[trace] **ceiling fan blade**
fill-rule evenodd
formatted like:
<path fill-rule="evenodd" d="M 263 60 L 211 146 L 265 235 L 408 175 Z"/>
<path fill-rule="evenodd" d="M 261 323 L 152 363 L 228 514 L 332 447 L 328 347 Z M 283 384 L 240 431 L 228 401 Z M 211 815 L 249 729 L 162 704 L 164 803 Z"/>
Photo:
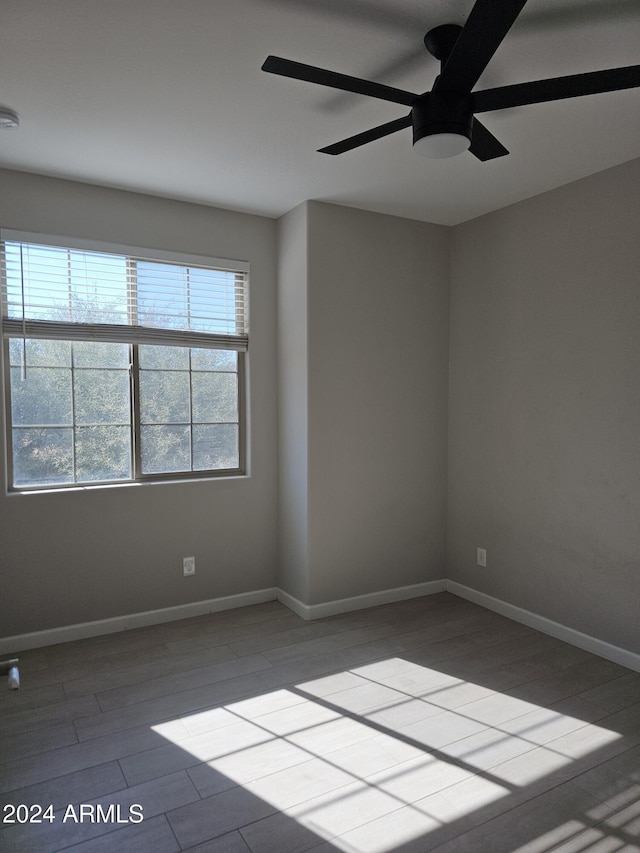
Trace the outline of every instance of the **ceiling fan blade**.
<path fill-rule="evenodd" d="M 308 65 L 274 56 L 268 56 L 262 67 L 263 71 L 341 90 L 364 95 L 408 106 L 413 104 L 418 95 L 407 91 Z"/>
<path fill-rule="evenodd" d="M 325 147 L 319 150 L 320 153 L 324 153 L 332 155 L 337 155 L 348 151 L 393 133 L 404 128 L 411 126 L 412 122 L 412 116 L 410 112 L 408 115 L 355 135 L 339 142 Z"/>
<path fill-rule="evenodd" d="M 636 65 L 537 81 L 496 88 L 473 93 L 474 112 L 482 112 L 587 95 L 640 87 L 640 65 Z"/>
<path fill-rule="evenodd" d="M 472 140 L 469 151 L 482 162 L 504 156 L 510 153 L 489 130 L 476 119 L 474 118 L 472 130 Z"/>
<path fill-rule="evenodd" d="M 498 3 L 493 0 L 477 0 L 470 13 L 461 31 L 434 87 L 434 91 L 452 91 L 462 94 L 469 94 L 524 6 L 527 0 L 502 0 Z"/>

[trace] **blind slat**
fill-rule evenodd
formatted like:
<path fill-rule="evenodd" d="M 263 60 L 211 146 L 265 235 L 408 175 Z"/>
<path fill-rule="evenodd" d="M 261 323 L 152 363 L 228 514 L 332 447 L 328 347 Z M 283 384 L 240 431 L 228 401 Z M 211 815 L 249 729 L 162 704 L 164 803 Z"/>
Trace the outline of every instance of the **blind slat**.
<path fill-rule="evenodd" d="M 168 346 L 187 346 L 199 348 L 248 351 L 248 336 L 225 335 L 186 331 L 164 328 L 149 328 L 140 326 L 88 323 L 81 324 L 60 322 L 29 320 L 5 319 L 3 323 L 4 334 L 8 337 L 20 337 L 41 339 L 125 343 L 138 344 L 150 344 Z"/>
<path fill-rule="evenodd" d="M 140 342 L 227 348 L 245 350 L 248 344 L 248 311 L 247 306 L 248 272 L 244 264 L 216 261 L 220 266 L 208 266 L 189 260 L 182 262 L 124 253 L 113 253 L 51 244 L 5 239 L 2 244 L 4 263 L 2 298 L 3 329 L 6 335 L 107 341 Z"/>

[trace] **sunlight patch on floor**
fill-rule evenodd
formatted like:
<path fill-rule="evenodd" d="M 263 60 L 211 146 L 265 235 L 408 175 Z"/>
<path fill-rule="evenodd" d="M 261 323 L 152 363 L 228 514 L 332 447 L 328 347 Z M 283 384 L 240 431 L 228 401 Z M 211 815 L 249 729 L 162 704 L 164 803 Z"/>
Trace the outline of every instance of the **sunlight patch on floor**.
<path fill-rule="evenodd" d="M 153 726 L 154 731 L 224 776 L 343 850 L 355 853 L 383 853 L 454 821 L 458 821 L 621 737 L 616 732 L 399 658 L 392 658 L 235 702 Z M 587 830 L 579 821 L 557 829 L 556 845 Z M 634 826 L 640 819 L 635 812 L 629 819 Z"/>

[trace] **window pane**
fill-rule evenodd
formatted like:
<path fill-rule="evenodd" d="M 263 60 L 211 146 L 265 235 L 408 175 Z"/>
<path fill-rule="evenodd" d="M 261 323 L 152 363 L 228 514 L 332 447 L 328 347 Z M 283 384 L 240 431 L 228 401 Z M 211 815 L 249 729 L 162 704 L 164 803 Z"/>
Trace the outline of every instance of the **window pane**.
<path fill-rule="evenodd" d="M 20 368 L 11 367 L 11 415 L 13 425 L 33 426 L 54 425 L 72 425 L 72 395 L 71 370 L 63 368 L 47 368 L 35 367 L 27 369 L 25 377 L 22 378 Z"/>
<path fill-rule="evenodd" d="M 141 431 L 141 450 L 142 470 L 144 474 L 190 471 L 191 467 L 190 426 L 142 426 Z"/>
<path fill-rule="evenodd" d="M 238 357 L 236 352 L 228 351 L 174 347 L 158 347 L 146 345 L 139 347 L 140 374 L 139 378 L 141 419 L 142 424 L 141 451 L 143 473 L 154 473 L 235 468 L 239 467 L 238 432 Z M 220 428 L 194 430 L 193 469 L 191 455 L 191 431 L 180 426 L 192 424 L 221 425 Z M 182 369 L 167 369 L 179 365 Z"/>
<path fill-rule="evenodd" d="M 130 432 L 129 427 L 99 426 L 89 426 L 76 429 L 76 477 L 78 482 L 130 479 L 131 475 Z"/>
<path fill-rule="evenodd" d="M 144 326 L 193 330 L 234 335 L 238 330 L 238 311 L 244 300 L 242 289 L 244 277 L 233 272 L 138 260 L 136 266 L 137 315 L 139 323 Z"/>
<path fill-rule="evenodd" d="M 137 273 L 138 320 L 142 326 L 184 329 L 189 328 L 189 294 L 186 268 L 175 265 L 139 261 L 136 265 Z"/>
<path fill-rule="evenodd" d="M 189 268 L 190 300 L 190 328 L 197 330 L 218 333 L 235 334 L 237 330 L 236 303 L 236 273 L 226 271 Z M 211 294 L 215 294 L 215 304 L 212 299 Z"/>
<path fill-rule="evenodd" d="M 190 423 L 190 376 L 189 372 L 169 371 L 144 371 L 140 370 L 140 401 L 141 423 L 148 424 Z"/>
<path fill-rule="evenodd" d="M 120 324 L 126 324 L 128 320 L 128 302 L 127 259 L 123 256 L 79 250 L 70 250 L 69 255 L 68 285 L 69 295 L 69 319 L 75 322 L 84 323 L 96 322 Z"/>
<path fill-rule="evenodd" d="M 67 341 L 47 340 L 27 339 L 24 343 L 26 354 L 26 367 L 33 366 L 69 367 L 71 363 L 71 344 Z M 23 362 L 23 339 L 13 338 L 9 340 L 10 364 L 14 366 L 21 366 Z"/>
<path fill-rule="evenodd" d="M 127 260 L 124 256 L 26 243 L 22 244 L 7 242 L 5 246 L 6 262 L 7 297 L 9 317 L 20 318 L 23 310 L 22 297 L 24 292 L 25 315 L 29 318 L 79 322 L 128 323 L 128 293 Z"/>
<path fill-rule="evenodd" d="M 130 418 L 130 388 L 128 371 L 83 369 L 74 371 L 74 389 L 75 421 L 77 425 L 107 424 L 128 425 Z"/>
<path fill-rule="evenodd" d="M 194 470 L 200 470 L 231 469 L 239 467 L 238 437 L 238 429 L 236 425 L 222 424 L 193 427 L 194 456 L 193 465 Z"/>
<path fill-rule="evenodd" d="M 75 367 L 114 368 L 128 369 L 130 362 L 130 349 L 128 345 L 122 344 L 84 342 L 80 341 L 73 344 L 73 362 Z"/>
<path fill-rule="evenodd" d="M 192 379 L 193 405 L 193 423 L 221 423 L 238 422 L 238 412 L 237 401 L 238 397 L 237 378 L 236 373 L 209 373 L 202 372 L 193 374 Z"/>
<path fill-rule="evenodd" d="M 143 345 L 139 347 L 139 361 L 141 369 L 185 370 L 189 370 L 189 348 L 173 346 L 157 346 Z"/>
<path fill-rule="evenodd" d="M 39 429 L 33 428 L 22 429 L 18 428 L 12 430 L 14 481 L 15 486 L 28 486 L 73 483 L 73 431 L 69 428 L 60 429 L 48 428 Z"/>
<path fill-rule="evenodd" d="M 18 318 L 22 316 L 23 278 L 24 282 L 25 313 L 29 318 L 42 319 L 66 320 L 69 316 L 68 303 L 68 251 L 64 248 L 52 247 L 24 244 L 21 249 L 20 244 L 5 243 L 7 286 L 8 316 Z"/>
<path fill-rule="evenodd" d="M 198 348 L 191 350 L 191 363 L 193 371 L 226 371 L 233 372 L 237 371 L 237 363 L 238 357 L 236 352 L 232 350 L 219 350 Z"/>

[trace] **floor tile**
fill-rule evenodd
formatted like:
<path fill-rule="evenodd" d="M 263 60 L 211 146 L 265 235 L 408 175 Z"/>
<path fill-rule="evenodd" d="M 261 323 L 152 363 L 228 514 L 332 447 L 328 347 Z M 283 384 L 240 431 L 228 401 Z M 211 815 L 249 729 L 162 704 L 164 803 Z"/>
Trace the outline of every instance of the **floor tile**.
<path fill-rule="evenodd" d="M 139 824 L 129 826 L 76 845 L 72 849 L 73 853 L 112 853 L 116 851 L 120 853 L 178 853 L 180 847 L 171 829 L 165 816 L 161 815 L 144 821 Z"/>
<path fill-rule="evenodd" d="M 374 785 L 369 785 L 363 782 L 355 782 L 351 784 L 301 803 L 286 810 L 287 815 L 312 830 L 325 839 L 329 840 L 346 833 L 364 824 L 395 811 L 402 805 L 395 796 L 389 794 Z"/>
<path fill-rule="evenodd" d="M 305 656 L 325 653 L 348 648 L 353 646 L 367 643 L 396 633 L 395 627 L 388 625 L 384 625 L 371 628 L 359 628 L 301 642 L 291 645 L 264 651 L 264 656 L 273 664 L 284 664 Z"/>
<path fill-rule="evenodd" d="M 260 682 L 257 675 L 252 673 L 211 685 L 199 686 L 141 702 L 131 706 L 83 718 L 76 723 L 76 730 L 80 741 L 111 735 L 138 726 L 149 725 L 208 708 L 214 705 L 244 696 L 260 689 Z"/>
<path fill-rule="evenodd" d="M 399 733 L 414 743 L 429 748 L 439 748 L 477 733 L 485 729 L 484 725 L 453 711 L 441 711 L 439 714 L 399 728 Z"/>
<path fill-rule="evenodd" d="M 372 775 L 367 780 L 370 784 L 396 798 L 399 806 L 408 805 L 471 777 L 472 772 L 456 763 L 447 761 L 427 754 Z"/>
<path fill-rule="evenodd" d="M 250 823 L 239 831 L 252 853 L 304 853 L 309 850 L 315 853 L 322 849 L 323 839 L 318 833 L 292 818 L 282 813 L 278 812 L 263 819 Z M 331 851 L 338 849 L 331 846 Z"/>
<path fill-rule="evenodd" d="M 404 704 L 410 699 L 406 694 L 393 689 L 385 685 L 373 682 L 365 682 L 360 684 L 332 694 L 328 697 L 322 697 L 327 706 L 355 714 L 364 714 L 369 715 L 374 712 L 384 709 L 391 709 Z"/>
<path fill-rule="evenodd" d="M 126 788 L 127 783 L 116 760 L 107 763 L 43 781 L 30 786 L 16 789 L 1 796 L 3 804 L 39 805 L 46 808 L 50 803 L 56 811 L 63 808 L 67 803 L 76 803 L 116 792 Z"/>
<path fill-rule="evenodd" d="M 46 727 L 33 730 L 13 732 L 0 732 L 0 754 L 2 761 L 9 762 L 18 760 L 49 751 L 55 750 L 60 747 L 77 743 L 76 731 L 72 723 L 53 724 Z"/>
<path fill-rule="evenodd" d="M 234 702 L 228 706 L 227 712 L 245 719 L 255 719 L 265 715 L 308 702 L 308 697 L 285 689 L 281 689 L 261 693 L 254 697 Z"/>
<path fill-rule="evenodd" d="M 181 846 L 185 848 L 230 832 L 276 812 L 277 808 L 242 787 L 237 787 L 213 796 L 170 811 L 167 815 L 170 824 Z"/>
<path fill-rule="evenodd" d="M 611 713 L 640 702 L 640 673 L 628 672 L 620 677 L 588 690 L 582 694 L 583 698 L 601 706 Z"/>
<path fill-rule="evenodd" d="M 339 748 L 355 744 L 360 741 L 367 740 L 376 734 L 376 730 L 363 721 L 344 716 L 326 722 L 322 725 L 309 728 L 288 735 L 288 740 L 314 756 L 322 756 Z"/>
<path fill-rule="evenodd" d="M 438 822 L 410 806 L 405 806 L 371 821 L 343 834 L 338 841 L 340 849 L 354 853 L 390 853 L 395 850 L 405 850 L 416 844 L 416 853 L 426 850 L 425 841 L 434 829 L 440 827 Z"/>
<path fill-rule="evenodd" d="M 183 665 L 180 672 L 97 693 L 97 698 L 102 712 L 124 707 L 196 687 L 213 684 L 250 673 L 269 668 L 269 664 L 260 654 L 221 662 L 186 670 Z"/>
<path fill-rule="evenodd" d="M 246 784 L 245 790 L 270 803 L 278 810 L 283 810 L 329 792 L 335 792 L 353 782 L 353 776 L 321 759 L 313 758 L 307 761 L 296 764 L 283 770 Z"/>
<path fill-rule="evenodd" d="M 197 766 L 201 762 L 196 756 L 174 744 L 163 743 L 163 745 L 123 757 L 118 761 L 128 785 L 135 785 L 161 777 L 165 775 Z"/>
<path fill-rule="evenodd" d="M 20 658 L 19 669 L 23 674 L 20 692 L 1 689 L 0 694 L 0 714 L 19 714 L 29 710 L 48 706 L 62 702 L 67 698 L 62 683 L 49 684 L 41 687 L 32 687 L 28 678 L 25 686 L 24 674 L 27 670 Z"/>
<path fill-rule="evenodd" d="M 3 736 L 50 726 L 57 723 L 62 723 L 75 720 L 84 716 L 90 716 L 100 711 L 95 695 L 74 699 L 58 701 L 31 709 L 21 708 L 9 713 L 2 713 L 2 732 Z"/>
<path fill-rule="evenodd" d="M 22 690 L 0 693 L 0 788 L 8 805 L 53 803 L 56 824 L 6 825 L 0 829 L 0 848 L 28 853 L 116 850 L 159 853 L 385 853 L 573 853 L 640 850 L 640 675 L 446 593 L 305 622 L 276 601 L 27 652 L 21 662 Z M 60 822 L 68 806 L 100 809 L 111 821 Z M 143 806 L 144 820 L 138 824 L 125 821 L 134 803 Z"/>
<path fill-rule="evenodd" d="M 250 849 L 247 845 L 239 831 L 235 831 L 211 840 L 210 840 L 189 848 L 183 853 L 251 853 Z"/>
<path fill-rule="evenodd" d="M 235 750 L 229 754 L 192 768 L 189 774 L 201 796 L 206 797 L 218 792 L 221 786 L 230 787 L 234 785 L 249 783 L 310 760 L 309 753 L 282 739 L 272 739 L 264 743 L 239 750 Z"/>
<path fill-rule="evenodd" d="M 325 753 L 324 758 L 330 764 L 352 774 L 354 778 L 363 779 L 381 771 L 394 767 L 404 762 L 398 760 L 397 754 L 390 750 L 382 737 L 371 737 L 329 752 Z M 415 753 L 411 756 L 416 757 Z"/>
<path fill-rule="evenodd" d="M 439 853 L 469 853 L 473 850 L 497 853 L 545 853 L 552 850 L 577 832 L 600 821 L 606 812 L 605 806 L 568 783 L 518 805 L 495 818 L 489 820 L 434 848 Z"/>
<path fill-rule="evenodd" d="M 108 672 L 101 672 L 70 680 L 65 678 L 64 685 L 66 695 L 70 697 L 96 693 L 105 694 L 109 691 L 136 685 L 153 679 L 167 677 L 176 677 L 189 670 L 234 659 L 238 657 L 226 646 L 219 646 L 200 653 L 188 653 L 178 656 L 164 653 L 154 660 L 126 666 L 112 666 Z"/>
<path fill-rule="evenodd" d="M 500 729 L 488 727 L 472 735 L 441 747 L 439 752 L 473 771 L 485 771 L 500 764 L 530 751 L 537 746 L 524 738 L 511 736 Z"/>
<path fill-rule="evenodd" d="M 186 804 L 200 798 L 185 773 L 167 776 L 153 782 L 131 788 L 125 788 L 103 800 L 88 801 L 83 798 L 78 804 L 70 803 L 57 812 L 53 821 L 36 824 L 23 824 L 0 830 L 0 849 L 11 849 L 47 853 L 73 845 L 88 842 L 99 837 L 112 834 L 119 824 L 143 826 L 145 821 L 163 813 L 177 804 Z M 104 817 L 97 821 L 93 817 L 99 804 L 102 808 Z"/>
<path fill-rule="evenodd" d="M 629 802 L 640 796 L 640 747 L 634 747 L 582 773 L 573 780 L 575 785 L 615 809 L 627 806 Z"/>
<path fill-rule="evenodd" d="M 379 710 L 367 710 L 362 714 L 369 721 L 380 725 L 390 730 L 397 730 L 409 725 L 422 721 L 440 714 L 443 710 L 441 707 L 421 698 L 416 700 L 406 694 L 398 694 L 400 698 Z"/>
<path fill-rule="evenodd" d="M 159 742 L 158 736 L 147 726 L 131 729 L 84 743 L 77 743 L 51 751 L 6 763 L 1 766 L 0 779 L 0 790 L 9 791 L 61 776 L 127 756 L 134 755 L 157 746 Z"/>

